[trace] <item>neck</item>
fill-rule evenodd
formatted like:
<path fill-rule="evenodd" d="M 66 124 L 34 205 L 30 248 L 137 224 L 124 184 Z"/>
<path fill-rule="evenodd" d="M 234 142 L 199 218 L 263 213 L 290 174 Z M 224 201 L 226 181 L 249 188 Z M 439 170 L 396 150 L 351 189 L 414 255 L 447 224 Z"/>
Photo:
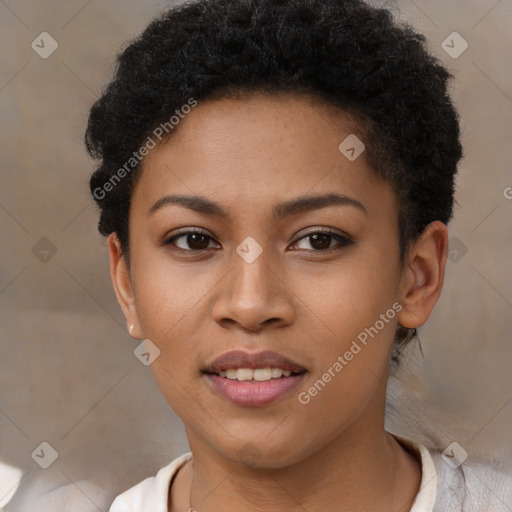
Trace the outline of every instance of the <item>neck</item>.
<path fill-rule="evenodd" d="M 221 510 L 243 510 L 249 512 L 262 512 L 270 509 L 294 511 L 322 512 L 326 510 L 349 511 L 409 511 L 419 486 L 421 475 L 420 463 L 398 444 L 395 439 L 382 429 L 367 436 L 359 429 L 335 439 L 309 457 L 280 468 L 250 467 L 221 456 L 189 432 L 189 441 L 194 457 L 184 488 L 189 488 L 190 506 L 200 512 L 209 512 Z"/>

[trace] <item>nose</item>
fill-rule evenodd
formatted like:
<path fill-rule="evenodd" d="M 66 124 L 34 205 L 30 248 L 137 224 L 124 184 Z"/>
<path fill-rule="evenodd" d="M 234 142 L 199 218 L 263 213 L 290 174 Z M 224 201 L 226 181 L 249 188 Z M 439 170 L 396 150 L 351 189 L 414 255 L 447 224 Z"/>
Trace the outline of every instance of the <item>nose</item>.
<path fill-rule="evenodd" d="M 295 309 L 293 302 L 293 293 L 288 287 L 279 269 L 264 257 L 265 250 L 252 264 L 245 261 L 237 255 L 231 269 L 223 280 L 219 283 L 221 289 L 213 307 L 212 314 L 215 321 L 223 327 L 237 326 L 246 331 L 256 332 L 270 326 L 279 327 L 294 323 Z"/>

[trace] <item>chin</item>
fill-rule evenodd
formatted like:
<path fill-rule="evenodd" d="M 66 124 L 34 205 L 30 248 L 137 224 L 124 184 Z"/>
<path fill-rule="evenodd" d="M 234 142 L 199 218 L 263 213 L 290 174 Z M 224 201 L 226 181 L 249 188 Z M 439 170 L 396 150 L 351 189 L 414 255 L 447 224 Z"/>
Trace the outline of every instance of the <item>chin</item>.
<path fill-rule="evenodd" d="M 223 457 L 233 462 L 241 464 L 246 467 L 256 469 L 278 469 L 288 467 L 299 462 L 309 455 L 304 452 L 304 445 L 300 445 L 301 450 L 299 452 L 296 440 L 298 438 L 291 434 L 285 433 L 281 434 L 280 438 L 274 438 L 271 442 L 268 435 L 255 436 L 250 434 L 250 429 L 247 430 L 248 434 L 241 439 L 227 438 L 219 445 L 215 441 L 211 442 L 211 446 L 215 447 L 215 451 Z"/>

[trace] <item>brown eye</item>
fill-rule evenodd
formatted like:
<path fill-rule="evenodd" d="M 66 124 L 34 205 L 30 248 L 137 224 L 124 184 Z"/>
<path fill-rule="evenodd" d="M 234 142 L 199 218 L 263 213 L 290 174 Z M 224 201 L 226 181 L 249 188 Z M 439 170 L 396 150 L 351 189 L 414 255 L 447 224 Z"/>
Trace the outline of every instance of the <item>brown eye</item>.
<path fill-rule="evenodd" d="M 164 245 L 168 245 L 175 246 L 177 249 L 190 252 L 205 250 L 209 248 L 210 243 L 213 239 L 205 233 L 199 230 L 198 231 L 192 230 L 191 231 L 183 232 L 167 239 L 164 243 Z"/>
<path fill-rule="evenodd" d="M 309 236 L 311 246 L 315 248 L 316 249 L 328 249 L 330 248 L 330 244 L 333 237 L 331 235 L 321 234 L 315 234 Z"/>
<path fill-rule="evenodd" d="M 199 250 L 206 249 L 209 244 L 209 237 L 202 234 L 194 233 L 190 233 L 192 234 L 188 234 L 186 239 L 189 246 L 190 247 L 195 250 Z"/>
<path fill-rule="evenodd" d="M 329 229 L 322 229 L 307 234 L 295 242 L 295 245 L 304 240 L 309 240 L 309 244 L 314 252 L 319 252 L 340 249 L 353 243 L 349 238 L 337 232 L 335 232 Z M 336 242 L 334 246 L 331 245 L 333 241 Z"/>

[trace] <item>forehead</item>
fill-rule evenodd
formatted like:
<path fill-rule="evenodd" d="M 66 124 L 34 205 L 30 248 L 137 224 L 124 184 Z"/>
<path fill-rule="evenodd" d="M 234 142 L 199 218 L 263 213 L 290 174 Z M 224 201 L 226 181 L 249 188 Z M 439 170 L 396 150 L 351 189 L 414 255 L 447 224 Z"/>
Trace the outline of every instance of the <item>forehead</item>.
<path fill-rule="evenodd" d="M 134 201 L 145 203 L 149 207 L 166 192 L 208 196 L 242 209 L 248 200 L 254 205 L 277 201 L 288 196 L 334 192 L 356 197 L 362 202 L 373 202 L 372 197 L 379 193 L 382 202 L 390 189 L 379 181 L 365 159 L 364 152 L 352 162 L 338 148 L 349 136 L 365 139 L 356 122 L 350 115 L 305 96 L 287 95 L 261 95 L 242 99 L 222 99 L 199 103 L 190 113 L 183 117 L 167 142 L 159 145 L 145 157 L 141 177 L 134 193 Z"/>

